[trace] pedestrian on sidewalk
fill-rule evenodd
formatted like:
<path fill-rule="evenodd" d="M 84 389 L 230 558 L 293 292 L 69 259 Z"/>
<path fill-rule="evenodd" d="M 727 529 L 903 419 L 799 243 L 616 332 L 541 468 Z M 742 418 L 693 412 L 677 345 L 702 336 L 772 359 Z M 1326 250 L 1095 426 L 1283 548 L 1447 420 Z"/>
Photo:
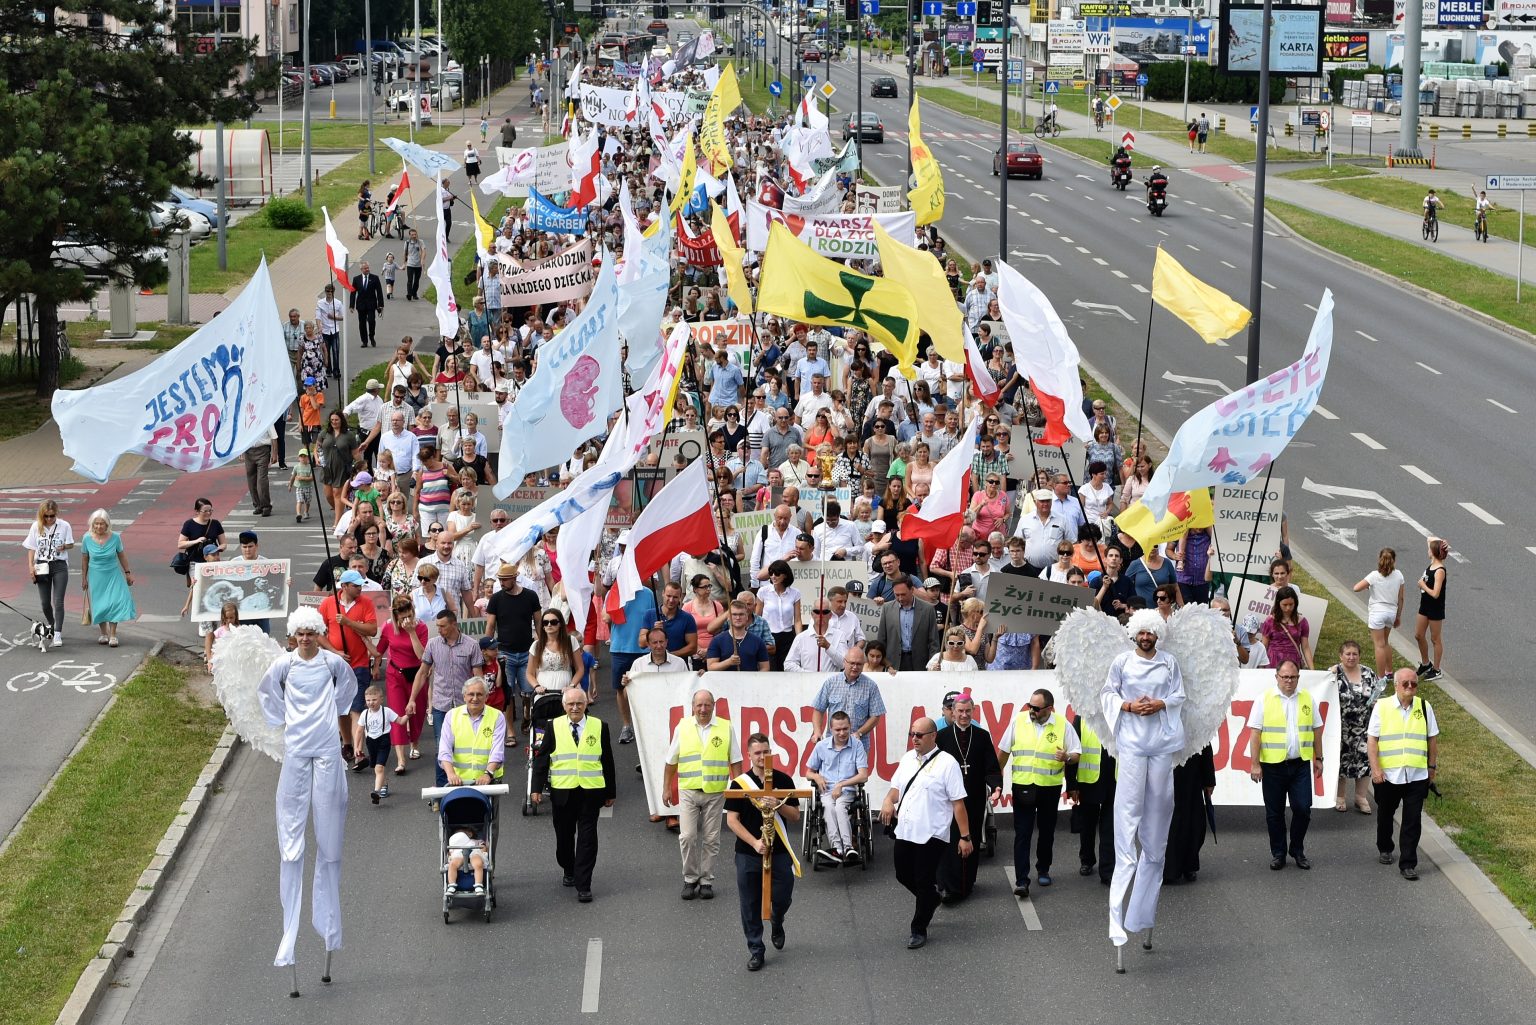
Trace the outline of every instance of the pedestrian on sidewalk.
<path fill-rule="evenodd" d="M 377 347 L 376 332 L 377 319 L 382 315 L 384 303 L 384 292 L 380 279 L 372 274 L 369 262 L 363 261 L 360 266 L 360 273 L 354 276 L 348 306 L 356 312 L 362 348 Z M 347 382 L 341 382 L 344 389 Z"/>
<path fill-rule="evenodd" d="M 510 148 L 516 143 L 517 137 L 517 130 L 510 116 L 505 119 L 501 131 L 501 143 L 504 148 Z"/>
<path fill-rule="evenodd" d="M 335 296 L 335 285 L 328 283 L 324 288 L 323 298 L 317 301 L 316 314 L 317 326 L 325 345 L 327 354 L 327 371 L 334 370 L 340 367 L 339 348 L 339 337 L 346 307 Z"/>
<path fill-rule="evenodd" d="M 1193 153 L 1195 149 L 1196 140 L 1198 132 L 1198 123 L 1195 119 L 1191 119 L 1187 126 L 1187 134 L 1189 142 L 1189 152 Z"/>
<path fill-rule="evenodd" d="M 270 496 L 269 474 L 277 435 L 275 429 L 270 428 L 260 440 L 245 451 L 244 461 L 247 484 L 253 507 L 253 514 L 259 516 L 270 516 L 272 511 Z"/>
<path fill-rule="evenodd" d="M 1210 131 L 1210 121 L 1208 115 L 1202 111 L 1197 123 L 1197 141 L 1200 153 L 1206 153 L 1208 136 Z"/>
<path fill-rule="evenodd" d="M 76 545 L 71 525 L 59 516 L 57 503 L 51 498 L 39 504 L 35 520 L 22 544 L 26 552 L 31 578 L 39 593 L 44 623 L 50 633 L 53 648 L 63 644 L 64 604 L 69 572 L 67 551 Z"/>
<path fill-rule="evenodd" d="M 384 265 L 380 268 L 385 290 L 385 298 L 391 302 L 394 298 L 394 291 L 398 267 L 395 254 L 391 252 L 386 254 Z"/>
<path fill-rule="evenodd" d="M 423 246 L 415 229 L 410 229 L 404 248 L 404 262 L 406 270 L 406 300 L 411 301 L 418 300 L 423 263 Z"/>

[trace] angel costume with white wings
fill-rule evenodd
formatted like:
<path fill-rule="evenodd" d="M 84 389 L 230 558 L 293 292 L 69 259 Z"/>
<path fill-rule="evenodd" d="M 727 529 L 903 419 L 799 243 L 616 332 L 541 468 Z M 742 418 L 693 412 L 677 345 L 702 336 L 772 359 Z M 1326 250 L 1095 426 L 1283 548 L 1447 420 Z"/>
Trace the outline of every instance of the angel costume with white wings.
<path fill-rule="evenodd" d="M 287 633 L 299 637 L 300 650 L 289 653 L 254 627 L 238 627 L 216 643 L 214 685 L 233 727 L 252 747 L 282 763 L 275 799 L 281 864 L 279 886 L 283 915 L 283 931 L 274 965 L 293 965 L 302 901 L 306 822 L 312 815 L 317 849 L 312 894 L 312 925 L 324 941 L 327 954 L 341 947 L 342 934 L 339 901 L 339 882 L 347 788 L 337 719 L 349 712 L 358 682 L 346 661 L 330 651 L 316 650 L 306 659 L 304 632 L 324 633 L 324 620 L 311 608 L 296 610 L 287 620 Z"/>
<path fill-rule="evenodd" d="M 1053 642 L 1059 681 L 1073 707 L 1079 710 L 1117 761 L 1119 771 L 1114 808 L 1116 863 L 1110 891 L 1109 935 L 1116 948 L 1125 945 L 1129 933 L 1153 928 L 1173 807 L 1172 770 L 1206 746 L 1228 711 L 1238 684 L 1238 663 L 1230 625 L 1222 615 L 1201 604 L 1179 608 L 1166 622 L 1156 610 L 1138 610 L 1123 630 L 1115 620 L 1093 610 L 1078 610 L 1064 621 Z M 1132 710 L 1143 697 L 1162 704 L 1146 714 Z"/>

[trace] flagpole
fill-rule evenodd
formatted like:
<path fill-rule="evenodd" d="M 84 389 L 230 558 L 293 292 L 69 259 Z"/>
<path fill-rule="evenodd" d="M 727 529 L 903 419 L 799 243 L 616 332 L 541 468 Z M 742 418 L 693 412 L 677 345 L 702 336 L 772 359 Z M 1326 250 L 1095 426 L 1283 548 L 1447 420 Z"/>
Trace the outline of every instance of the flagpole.
<path fill-rule="evenodd" d="M 1078 496 L 1078 488 L 1071 470 L 1070 462 L 1064 442 L 1059 448 L 1061 452 L 1072 495 Z M 1104 570 L 1102 558 L 1097 542 L 1095 548 L 1095 554 L 1099 564 L 1100 571 Z M 1079 495 L 1078 500 L 1081 508 L 1082 503 Z M 1084 507 L 1085 519 L 1086 523 L 1086 511 Z"/>
<path fill-rule="evenodd" d="M 348 370 L 347 312 L 344 308 L 341 320 L 339 364 L 338 371 L 340 375 L 340 405 L 344 408 L 348 403 L 348 392 L 350 381 Z M 350 286 L 350 259 L 348 255 L 343 261 L 344 286 Z"/>
<path fill-rule="evenodd" d="M 1237 609 L 1241 602 L 1242 594 L 1247 581 L 1247 571 L 1258 533 L 1258 528 L 1261 521 L 1266 497 L 1274 466 L 1273 461 L 1267 467 L 1260 499 L 1255 517 L 1254 528 L 1250 533 L 1250 539 L 1249 544 L 1239 579 L 1237 599 L 1229 602 L 1232 608 L 1235 622 Z M 1215 532 L 1213 527 L 1212 533 L 1214 538 Z"/>
<path fill-rule="evenodd" d="M 1149 367 L 1150 347 L 1152 336 L 1152 319 L 1156 304 L 1155 293 L 1149 293 L 1149 305 L 1147 331 L 1144 347 L 1144 359 L 1138 403 L 1138 421 L 1135 442 L 1131 455 L 1133 473 L 1138 459 L 1143 428 L 1145 408 L 1145 394 Z"/>
<path fill-rule="evenodd" d="M 1221 565 L 1221 560 L 1218 536 L 1218 532 L 1214 530 L 1213 526 L 1211 538 L 1212 538 L 1212 548 L 1215 554 L 1218 567 Z M 1234 603 L 1229 599 L 1228 602 L 1231 615 L 1231 620 L 1235 626 L 1236 621 L 1236 611 Z M 1216 597 L 1213 593 L 1211 597 Z"/>

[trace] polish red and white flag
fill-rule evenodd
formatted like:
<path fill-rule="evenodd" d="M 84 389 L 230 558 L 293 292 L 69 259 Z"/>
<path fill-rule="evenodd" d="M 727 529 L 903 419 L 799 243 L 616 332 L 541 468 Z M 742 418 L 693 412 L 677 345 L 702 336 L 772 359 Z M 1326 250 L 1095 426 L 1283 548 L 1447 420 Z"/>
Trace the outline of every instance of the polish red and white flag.
<path fill-rule="evenodd" d="M 347 292 L 353 290 L 347 271 L 348 252 L 337 235 L 326 208 L 322 207 L 324 222 L 326 242 L 327 261 L 333 276 Z"/>
<path fill-rule="evenodd" d="M 930 551 L 952 546 L 959 536 L 970 496 L 970 480 L 976 444 L 975 419 L 964 427 L 959 443 L 944 456 L 934 469 L 928 495 L 922 499 L 920 507 L 908 513 L 902 522 L 901 535 L 906 540 L 927 540 Z"/>
<path fill-rule="evenodd" d="M 605 606 L 613 622 L 623 622 L 623 606 L 639 592 L 649 578 L 665 567 L 679 554 L 705 555 L 719 546 L 703 458 L 692 462 L 648 502 L 629 531 L 628 541 L 620 558 L 614 585 L 608 590 Z"/>
<path fill-rule="evenodd" d="M 976 393 L 983 403 L 990 407 L 996 405 L 1001 397 L 1000 387 L 987 371 L 986 362 L 981 353 L 968 324 L 961 320 L 966 359 L 965 373 Z"/>

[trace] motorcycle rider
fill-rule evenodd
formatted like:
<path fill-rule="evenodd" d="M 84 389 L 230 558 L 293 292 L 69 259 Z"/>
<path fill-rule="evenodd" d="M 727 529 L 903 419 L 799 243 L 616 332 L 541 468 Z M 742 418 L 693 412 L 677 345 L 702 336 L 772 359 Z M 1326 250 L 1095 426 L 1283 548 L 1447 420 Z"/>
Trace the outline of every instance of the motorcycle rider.
<path fill-rule="evenodd" d="M 1148 202 L 1149 210 L 1158 202 L 1166 203 L 1166 193 L 1169 179 L 1162 171 L 1160 166 L 1154 166 L 1149 176 L 1144 182 L 1148 191 Z"/>
<path fill-rule="evenodd" d="M 1111 177 L 1112 183 L 1117 182 L 1119 177 L 1123 175 L 1129 179 L 1132 162 L 1132 156 L 1122 145 L 1116 148 L 1110 159 Z"/>

